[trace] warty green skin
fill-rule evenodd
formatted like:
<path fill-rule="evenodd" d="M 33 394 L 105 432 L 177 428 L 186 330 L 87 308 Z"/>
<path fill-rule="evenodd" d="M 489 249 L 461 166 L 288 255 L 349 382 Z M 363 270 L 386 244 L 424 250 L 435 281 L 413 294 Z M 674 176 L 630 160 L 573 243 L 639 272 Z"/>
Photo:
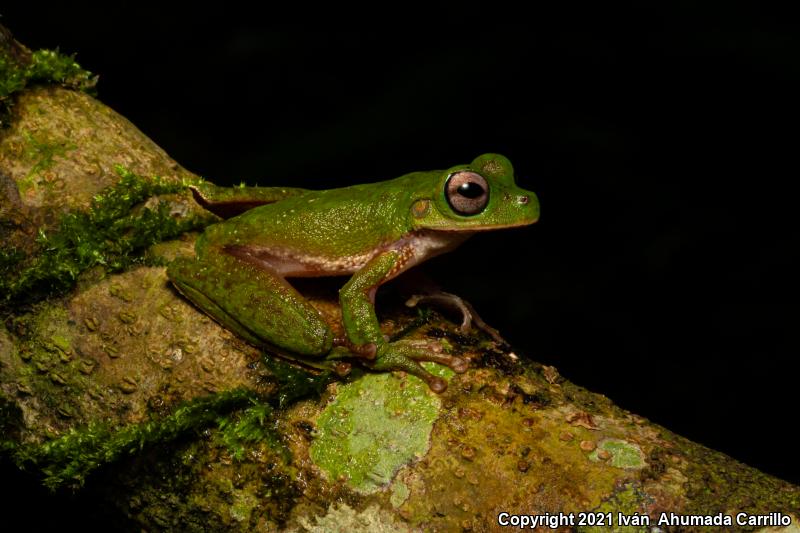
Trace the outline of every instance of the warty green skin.
<path fill-rule="evenodd" d="M 460 359 L 413 346 L 403 341 L 388 343 L 381 334 L 374 307 L 374 297 L 377 287 L 420 262 L 451 249 L 476 232 L 531 224 L 539 218 L 539 206 L 535 194 L 515 186 L 512 165 L 503 155 L 485 154 L 466 165 L 455 166 L 443 171 L 415 172 L 392 180 L 323 191 L 282 188 L 242 188 L 226 189 L 207 187 L 198 193 L 205 204 L 211 206 L 218 202 L 266 203 L 206 229 L 196 243 L 196 259 L 178 259 L 169 266 L 168 275 L 178 289 L 206 313 L 253 344 L 274 348 L 281 354 L 316 366 L 333 367 L 341 359 L 357 357 L 374 370 L 405 370 L 423 378 L 435 390 L 444 390 L 444 382 L 424 371 L 417 361 L 437 361 L 461 372 L 467 367 Z M 284 280 L 288 277 L 347 275 L 353 275 L 339 293 L 346 339 L 336 339 L 320 314 Z M 450 206 L 445 193 L 448 177 L 463 169 L 482 175 L 488 186 L 488 201 L 480 212 L 470 215 L 459 214 Z"/>

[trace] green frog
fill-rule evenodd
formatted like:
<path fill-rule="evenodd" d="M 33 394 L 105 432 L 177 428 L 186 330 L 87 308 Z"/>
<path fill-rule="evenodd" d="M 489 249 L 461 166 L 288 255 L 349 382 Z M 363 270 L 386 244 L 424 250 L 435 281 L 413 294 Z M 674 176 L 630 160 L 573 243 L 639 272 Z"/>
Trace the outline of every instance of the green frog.
<path fill-rule="evenodd" d="M 205 208 L 227 220 L 208 227 L 196 242 L 196 258 L 180 258 L 171 263 L 166 273 L 180 292 L 206 313 L 250 343 L 313 367 L 333 369 L 344 375 L 350 368 L 350 361 L 358 361 L 374 371 L 402 370 L 422 378 L 434 392 L 445 391 L 446 381 L 427 372 L 419 363 L 433 360 L 461 373 L 467 369 L 465 360 L 408 340 L 388 341 L 381 332 L 375 310 L 375 295 L 378 287 L 431 257 L 450 251 L 477 232 L 529 225 L 539 220 L 539 205 L 536 195 L 515 185 L 512 164 L 499 154 L 484 154 L 468 163 L 437 171 L 413 172 L 391 180 L 327 190 L 272 187 L 218 187 L 205 183 L 192 188 L 195 199 Z M 286 281 L 289 277 L 351 276 L 338 293 L 345 336 L 337 337 L 317 309 Z M 463 314 L 463 328 L 473 323 L 496 335 L 464 300 L 444 292 L 412 298 L 410 306 L 425 299 L 457 307 Z"/>

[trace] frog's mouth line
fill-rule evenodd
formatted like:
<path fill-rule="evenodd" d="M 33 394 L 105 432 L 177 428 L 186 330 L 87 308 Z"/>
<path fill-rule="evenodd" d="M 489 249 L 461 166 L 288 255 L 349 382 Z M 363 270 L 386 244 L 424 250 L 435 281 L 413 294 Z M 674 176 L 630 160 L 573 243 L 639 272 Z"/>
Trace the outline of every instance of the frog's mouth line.
<path fill-rule="evenodd" d="M 500 229 L 505 229 L 518 228 L 531 225 L 538 222 L 539 217 L 530 221 L 525 221 L 516 223 L 512 223 L 500 225 L 496 224 L 487 225 L 465 226 L 461 228 L 438 228 L 434 227 L 428 228 L 424 228 L 428 231 L 432 231 L 446 233 L 462 233 L 473 232 L 490 231 Z"/>

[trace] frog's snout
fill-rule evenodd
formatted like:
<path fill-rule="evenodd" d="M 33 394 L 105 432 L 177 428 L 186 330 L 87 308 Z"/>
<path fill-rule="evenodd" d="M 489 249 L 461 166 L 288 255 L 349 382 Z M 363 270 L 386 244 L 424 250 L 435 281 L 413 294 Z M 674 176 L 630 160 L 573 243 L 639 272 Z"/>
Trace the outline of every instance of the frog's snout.
<path fill-rule="evenodd" d="M 532 224 L 538 221 L 540 212 L 538 199 L 535 193 L 525 190 L 521 190 L 520 193 L 515 196 L 517 206 L 525 213 L 524 217 L 527 221 L 526 223 Z"/>

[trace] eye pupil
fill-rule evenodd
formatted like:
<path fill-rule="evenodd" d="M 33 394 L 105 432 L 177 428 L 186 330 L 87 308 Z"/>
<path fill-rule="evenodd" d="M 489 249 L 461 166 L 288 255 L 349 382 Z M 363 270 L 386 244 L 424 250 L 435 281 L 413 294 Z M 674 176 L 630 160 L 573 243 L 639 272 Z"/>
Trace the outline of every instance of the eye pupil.
<path fill-rule="evenodd" d="M 448 176 L 445 186 L 445 195 L 448 203 L 455 213 L 464 216 L 476 215 L 482 212 L 488 204 L 489 196 L 489 186 L 484 177 L 477 173 L 469 170 L 460 170 Z"/>
<path fill-rule="evenodd" d="M 463 183 L 458 187 L 457 191 L 459 195 L 472 199 L 477 198 L 484 194 L 484 188 L 479 184 L 471 181 Z"/>

